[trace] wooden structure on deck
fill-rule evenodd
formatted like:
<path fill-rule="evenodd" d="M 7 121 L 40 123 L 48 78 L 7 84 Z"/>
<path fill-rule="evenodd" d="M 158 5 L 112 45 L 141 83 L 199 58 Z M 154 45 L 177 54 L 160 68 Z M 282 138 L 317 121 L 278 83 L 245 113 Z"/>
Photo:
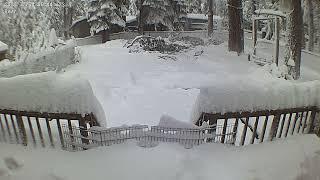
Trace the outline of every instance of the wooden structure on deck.
<path fill-rule="evenodd" d="M 263 10 L 257 10 L 255 11 L 257 15 L 252 18 L 252 32 L 253 48 L 252 52 L 248 57 L 249 61 L 252 60 L 256 62 L 261 65 L 268 63 L 267 60 L 261 57 L 257 56 L 257 44 L 258 34 L 259 22 L 262 21 L 266 20 L 270 21 L 274 20 L 274 38 L 275 44 L 274 48 L 273 61 L 272 63 L 275 63 L 278 67 L 279 63 L 279 51 L 280 45 L 279 47 L 280 37 L 280 28 L 281 30 L 280 23 L 280 19 L 283 19 L 287 17 L 284 13 L 280 13 L 276 11 L 266 10 L 261 9 Z"/>

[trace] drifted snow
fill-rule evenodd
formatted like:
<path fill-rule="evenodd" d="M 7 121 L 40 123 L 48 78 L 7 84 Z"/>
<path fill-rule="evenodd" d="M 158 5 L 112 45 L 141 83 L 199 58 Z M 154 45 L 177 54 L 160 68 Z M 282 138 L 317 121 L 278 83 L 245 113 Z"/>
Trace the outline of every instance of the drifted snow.
<path fill-rule="evenodd" d="M 7 180 L 86 180 L 90 179 L 94 180 L 99 179 L 140 180 L 144 179 L 155 180 L 210 180 L 214 179 L 225 180 L 252 180 L 256 179 L 263 180 L 295 180 L 299 179 L 308 180 L 315 180 L 320 178 L 319 170 L 320 160 L 320 143 L 318 138 L 313 135 L 300 136 L 290 137 L 284 140 L 280 140 L 257 145 L 246 146 L 242 148 L 220 144 L 208 144 L 199 146 L 192 149 L 186 149 L 182 146 L 173 144 L 160 143 L 160 145 L 154 148 L 142 148 L 137 146 L 135 142 L 128 142 L 124 144 L 107 147 L 102 147 L 98 149 L 73 153 L 49 149 L 31 149 L 33 148 L 0 143 L 0 180 Z M 18 165 L 11 169 L 12 163 L 8 163 L 3 160 L 10 159 Z"/>
<path fill-rule="evenodd" d="M 54 72 L 48 72 L 44 73 L 34 74 L 12 77 L 14 78 L 1 78 L 0 81 L 1 86 L 0 91 L 0 109 L 4 109 L 26 111 L 57 113 L 75 113 L 84 114 L 93 112 L 95 114 L 102 125 L 106 125 L 103 109 L 93 93 L 89 82 L 78 74 L 58 74 Z"/>

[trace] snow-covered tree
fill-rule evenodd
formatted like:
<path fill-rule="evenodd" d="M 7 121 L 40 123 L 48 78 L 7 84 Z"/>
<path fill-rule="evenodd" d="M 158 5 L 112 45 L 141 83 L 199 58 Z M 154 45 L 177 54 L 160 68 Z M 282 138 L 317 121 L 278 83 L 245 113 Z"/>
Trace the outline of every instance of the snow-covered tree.
<path fill-rule="evenodd" d="M 155 25 L 156 28 L 158 23 L 166 26 L 170 29 L 172 30 L 175 28 L 175 24 L 177 23 L 179 24 L 181 18 L 186 16 L 187 14 L 186 8 L 186 4 L 184 0 L 137 0 L 136 3 L 136 7 L 138 7 L 138 12 L 137 17 L 139 24 L 139 29 L 140 33 L 143 33 L 143 28 L 145 24 L 151 24 Z"/>
<path fill-rule="evenodd" d="M 101 32 L 102 31 L 110 29 L 113 24 L 115 24 L 123 27 L 125 26 L 125 22 L 123 18 L 125 15 L 126 10 L 124 5 L 118 1 L 116 0 L 90 0 L 89 4 L 88 15 L 88 22 L 90 23 L 91 27 L 91 32 L 92 34 Z"/>
<path fill-rule="evenodd" d="M 4 29 L 4 32 L 0 34 L 0 40 L 8 44 L 10 49 L 10 55 L 14 56 L 16 60 L 23 59 L 26 54 L 40 52 L 38 51 L 47 46 L 47 40 L 50 29 L 50 19 L 49 14 L 51 8 L 48 6 L 38 6 L 36 0 L 30 0 L 26 6 L 26 2 L 23 0 L 10 1 L 2 0 L 1 3 L 6 5 L 0 7 L 0 12 L 5 13 L 0 16 L 4 19 L 0 23 L 1 29 Z M 47 0 L 43 0 L 43 3 L 51 4 Z M 9 2 L 11 5 L 6 6 Z"/>

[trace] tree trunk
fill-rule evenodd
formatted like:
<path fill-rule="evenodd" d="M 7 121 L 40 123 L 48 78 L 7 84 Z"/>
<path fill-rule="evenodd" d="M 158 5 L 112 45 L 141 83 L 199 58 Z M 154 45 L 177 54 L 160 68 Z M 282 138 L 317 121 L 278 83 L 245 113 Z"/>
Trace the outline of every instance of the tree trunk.
<path fill-rule="evenodd" d="M 228 43 L 229 51 L 234 51 L 238 53 L 238 55 L 242 53 L 244 50 L 244 40 L 243 21 L 242 1 L 243 0 L 228 0 L 228 4 L 229 24 L 229 39 Z"/>
<path fill-rule="evenodd" d="M 288 17 L 288 29 L 287 29 L 289 34 L 288 37 L 288 50 L 287 59 L 289 67 L 289 74 L 296 80 L 300 78 L 301 53 L 302 46 L 303 26 L 303 21 L 301 4 L 301 0 L 288 0 L 291 1 L 289 9 L 291 10 Z M 288 61 L 293 61 L 294 63 L 293 65 L 291 62 Z"/>
<path fill-rule="evenodd" d="M 144 29 L 143 14 L 143 9 L 144 11 L 143 4 L 143 0 L 138 0 L 138 6 L 139 10 L 138 19 L 138 30 L 140 34 L 144 34 Z"/>
<path fill-rule="evenodd" d="M 316 11 L 315 11 L 317 21 L 316 19 L 315 23 L 316 21 L 315 25 L 317 29 L 317 33 L 315 34 L 317 34 L 317 38 L 318 48 L 317 47 L 319 53 L 320 51 L 320 1 L 317 1 L 316 4 Z"/>
<path fill-rule="evenodd" d="M 64 38 L 67 39 L 68 35 L 67 26 L 68 22 L 67 24 L 68 19 L 67 4 L 67 0 L 63 0 L 64 7 L 63 8 L 63 22 L 64 26 L 63 28 Z"/>
<path fill-rule="evenodd" d="M 213 0 L 208 0 L 208 36 L 210 37 L 213 33 Z"/>
<path fill-rule="evenodd" d="M 308 44 L 308 49 L 309 51 L 313 51 L 314 49 L 314 22 L 313 5 L 312 0 L 306 0 L 308 20 L 308 33 L 309 37 Z"/>

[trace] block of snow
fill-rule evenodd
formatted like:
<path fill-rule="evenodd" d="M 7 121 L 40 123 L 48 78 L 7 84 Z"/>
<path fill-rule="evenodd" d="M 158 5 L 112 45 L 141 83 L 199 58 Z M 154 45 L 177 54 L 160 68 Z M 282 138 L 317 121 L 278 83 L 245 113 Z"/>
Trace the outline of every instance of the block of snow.
<path fill-rule="evenodd" d="M 0 109 L 4 109 L 26 111 L 57 113 L 77 113 L 79 114 L 94 113 L 101 125 L 105 127 L 105 114 L 99 102 L 94 95 L 90 84 L 87 80 L 76 74 L 58 74 L 55 72 L 45 72 L 47 73 L 42 73 L 19 76 L 11 78 L 0 78 L 0 82 L 1 86 L 0 91 Z"/>
<path fill-rule="evenodd" d="M 0 52 L 7 51 L 8 49 L 8 45 L 0 41 Z"/>

